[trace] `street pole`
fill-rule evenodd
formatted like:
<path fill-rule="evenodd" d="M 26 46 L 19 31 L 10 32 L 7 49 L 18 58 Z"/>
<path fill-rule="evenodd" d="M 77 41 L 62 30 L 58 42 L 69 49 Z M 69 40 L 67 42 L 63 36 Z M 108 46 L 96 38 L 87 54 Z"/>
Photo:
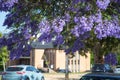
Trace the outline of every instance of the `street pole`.
<path fill-rule="evenodd" d="M 69 70 L 68 64 L 69 66 L 68 62 L 69 58 L 68 59 L 68 54 L 66 54 L 66 69 L 65 76 L 65 80 L 69 80 L 69 73 L 68 68 Z"/>

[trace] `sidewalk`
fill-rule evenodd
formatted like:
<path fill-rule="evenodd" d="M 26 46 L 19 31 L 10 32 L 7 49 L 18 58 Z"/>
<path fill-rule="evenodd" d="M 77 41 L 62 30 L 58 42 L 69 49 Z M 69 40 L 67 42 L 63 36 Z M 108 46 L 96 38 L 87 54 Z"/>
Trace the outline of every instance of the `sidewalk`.
<path fill-rule="evenodd" d="M 45 77 L 45 80 L 65 80 L 65 74 L 63 73 L 43 73 Z M 69 80 L 79 80 L 82 75 L 87 74 L 85 73 L 70 73 L 69 76 Z"/>

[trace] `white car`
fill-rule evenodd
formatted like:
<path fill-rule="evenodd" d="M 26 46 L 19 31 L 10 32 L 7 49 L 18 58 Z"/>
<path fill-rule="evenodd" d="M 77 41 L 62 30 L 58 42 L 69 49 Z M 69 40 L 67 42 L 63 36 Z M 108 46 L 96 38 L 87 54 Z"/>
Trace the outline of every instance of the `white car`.
<path fill-rule="evenodd" d="M 115 70 L 114 68 L 114 73 L 120 73 L 120 66 L 116 66 Z"/>
<path fill-rule="evenodd" d="M 2 80 L 44 80 L 44 78 L 43 74 L 34 67 L 30 65 L 13 65 L 15 66 L 10 66 L 7 68 L 6 68 L 5 72 L 3 72 L 2 76 Z"/>

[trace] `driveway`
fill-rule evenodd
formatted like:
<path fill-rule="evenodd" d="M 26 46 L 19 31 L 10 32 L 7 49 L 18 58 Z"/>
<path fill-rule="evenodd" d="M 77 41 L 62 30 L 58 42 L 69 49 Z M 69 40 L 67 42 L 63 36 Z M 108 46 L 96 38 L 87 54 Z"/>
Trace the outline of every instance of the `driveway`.
<path fill-rule="evenodd" d="M 45 79 L 46 80 L 65 80 L 65 74 L 63 73 L 44 73 Z M 87 74 L 85 73 L 70 73 L 69 76 L 69 80 L 79 80 L 82 75 Z"/>

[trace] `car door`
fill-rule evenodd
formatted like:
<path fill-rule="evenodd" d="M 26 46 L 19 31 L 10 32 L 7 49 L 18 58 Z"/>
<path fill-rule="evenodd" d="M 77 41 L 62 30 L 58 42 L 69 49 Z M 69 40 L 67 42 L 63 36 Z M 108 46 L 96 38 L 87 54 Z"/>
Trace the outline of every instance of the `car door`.
<path fill-rule="evenodd" d="M 31 67 L 33 74 L 34 80 L 39 80 L 39 75 L 40 77 L 39 73 L 35 67 L 31 66 Z"/>
<path fill-rule="evenodd" d="M 29 75 L 30 80 L 35 80 L 35 77 L 33 68 L 30 66 L 26 68 L 27 74 L 28 77 Z"/>

